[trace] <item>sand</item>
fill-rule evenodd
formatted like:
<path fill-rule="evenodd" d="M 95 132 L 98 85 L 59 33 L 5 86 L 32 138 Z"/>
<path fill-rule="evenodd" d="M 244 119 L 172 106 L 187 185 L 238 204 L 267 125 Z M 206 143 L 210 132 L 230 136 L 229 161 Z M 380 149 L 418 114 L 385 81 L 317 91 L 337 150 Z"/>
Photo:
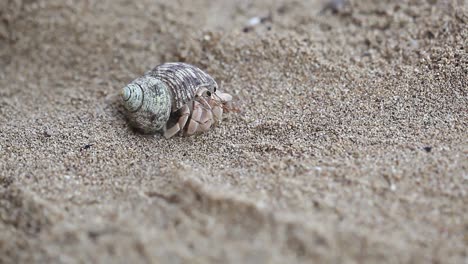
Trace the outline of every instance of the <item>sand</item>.
<path fill-rule="evenodd" d="M 208 1 L 90 0 L 86 1 L 38 0 L 8 0 L 0 3 L 0 263 L 466 263 L 468 259 L 468 26 L 467 1 L 347 1 L 344 5 L 315 1 Z M 236 111 L 227 114 L 222 124 L 199 136 L 165 139 L 159 135 L 141 135 L 128 128 L 117 93 L 122 87 L 156 65 L 168 61 L 182 61 L 197 65 L 215 78 L 222 90 L 234 96 Z"/>

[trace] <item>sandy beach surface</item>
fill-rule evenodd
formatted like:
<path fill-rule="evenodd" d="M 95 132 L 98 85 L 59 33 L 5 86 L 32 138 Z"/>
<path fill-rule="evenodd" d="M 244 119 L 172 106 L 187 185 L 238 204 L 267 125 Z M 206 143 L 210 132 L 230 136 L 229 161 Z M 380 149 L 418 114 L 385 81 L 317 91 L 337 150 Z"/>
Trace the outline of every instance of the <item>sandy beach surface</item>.
<path fill-rule="evenodd" d="M 49 0 L 3 0 L 0 4 L 0 263 L 468 263 L 468 4 L 466 0 L 344 1 L 229 0 L 161 1 L 98 0 L 75 1 Z M 141 135 L 128 127 L 118 95 L 121 88 L 154 66 L 169 61 L 187 62 L 199 67 L 214 77 L 222 90 L 233 95 L 236 109 L 218 126 L 199 136 L 165 139 L 159 135 Z"/>

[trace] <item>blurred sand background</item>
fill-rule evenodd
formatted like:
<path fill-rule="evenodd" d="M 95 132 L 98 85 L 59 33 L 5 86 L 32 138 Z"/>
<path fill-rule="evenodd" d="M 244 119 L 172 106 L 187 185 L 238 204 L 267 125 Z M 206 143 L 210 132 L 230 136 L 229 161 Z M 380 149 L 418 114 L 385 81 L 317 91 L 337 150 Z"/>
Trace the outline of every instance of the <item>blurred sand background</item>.
<path fill-rule="evenodd" d="M 422 0 L 416 1 L 347 1 L 345 5 L 331 5 L 324 1 L 239 1 L 221 0 L 169 1 L 89 0 L 85 1 L 39 0 L 3 0 L 0 4 L 0 263 L 419 263 L 468 263 L 468 55 L 468 18 L 467 1 Z M 221 125 L 199 136 L 166 140 L 159 135 L 145 136 L 135 133 L 127 126 L 117 95 L 122 87 L 156 65 L 168 61 L 183 61 L 197 65 L 215 78 L 223 90 L 234 95 L 240 113 L 230 113 Z M 260 18 L 257 25 L 247 26 L 249 19 Z"/>

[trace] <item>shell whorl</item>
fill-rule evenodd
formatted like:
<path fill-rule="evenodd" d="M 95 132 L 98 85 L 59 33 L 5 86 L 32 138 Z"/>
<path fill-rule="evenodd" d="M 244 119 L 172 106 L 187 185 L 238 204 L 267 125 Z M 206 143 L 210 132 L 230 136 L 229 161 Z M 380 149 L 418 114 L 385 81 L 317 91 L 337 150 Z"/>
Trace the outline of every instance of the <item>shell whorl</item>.
<path fill-rule="evenodd" d="M 145 133 L 152 133 L 162 129 L 168 120 L 171 112 L 171 94 L 166 85 L 158 79 L 147 75 L 145 75 L 135 80 L 122 89 L 121 94 L 124 106 L 126 109 L 131 125 L 139 129 Z"/>

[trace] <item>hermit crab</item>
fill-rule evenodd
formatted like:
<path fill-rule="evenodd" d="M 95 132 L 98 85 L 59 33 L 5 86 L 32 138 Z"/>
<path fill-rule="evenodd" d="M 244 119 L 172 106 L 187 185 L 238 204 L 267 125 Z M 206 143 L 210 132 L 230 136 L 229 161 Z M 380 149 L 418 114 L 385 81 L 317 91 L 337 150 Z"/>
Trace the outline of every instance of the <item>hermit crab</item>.
<path fill-rule="evenodd" d="M 223 112 L 228 109 L 227 105 L 232 101 L 232 96 L 218 90 L 218 86 L 215 80 L 200 69 L 192 65 L 184 63 L 163 63 L 130 83 L 122 89 L 121 96 L 130 125 L 144 133 L 151 133 L 162 132 L 165 138 L 170 138 L 178 133 L 184 136 L 188 136 L 207 131 L 212 126 L 222 121 Z"/>

